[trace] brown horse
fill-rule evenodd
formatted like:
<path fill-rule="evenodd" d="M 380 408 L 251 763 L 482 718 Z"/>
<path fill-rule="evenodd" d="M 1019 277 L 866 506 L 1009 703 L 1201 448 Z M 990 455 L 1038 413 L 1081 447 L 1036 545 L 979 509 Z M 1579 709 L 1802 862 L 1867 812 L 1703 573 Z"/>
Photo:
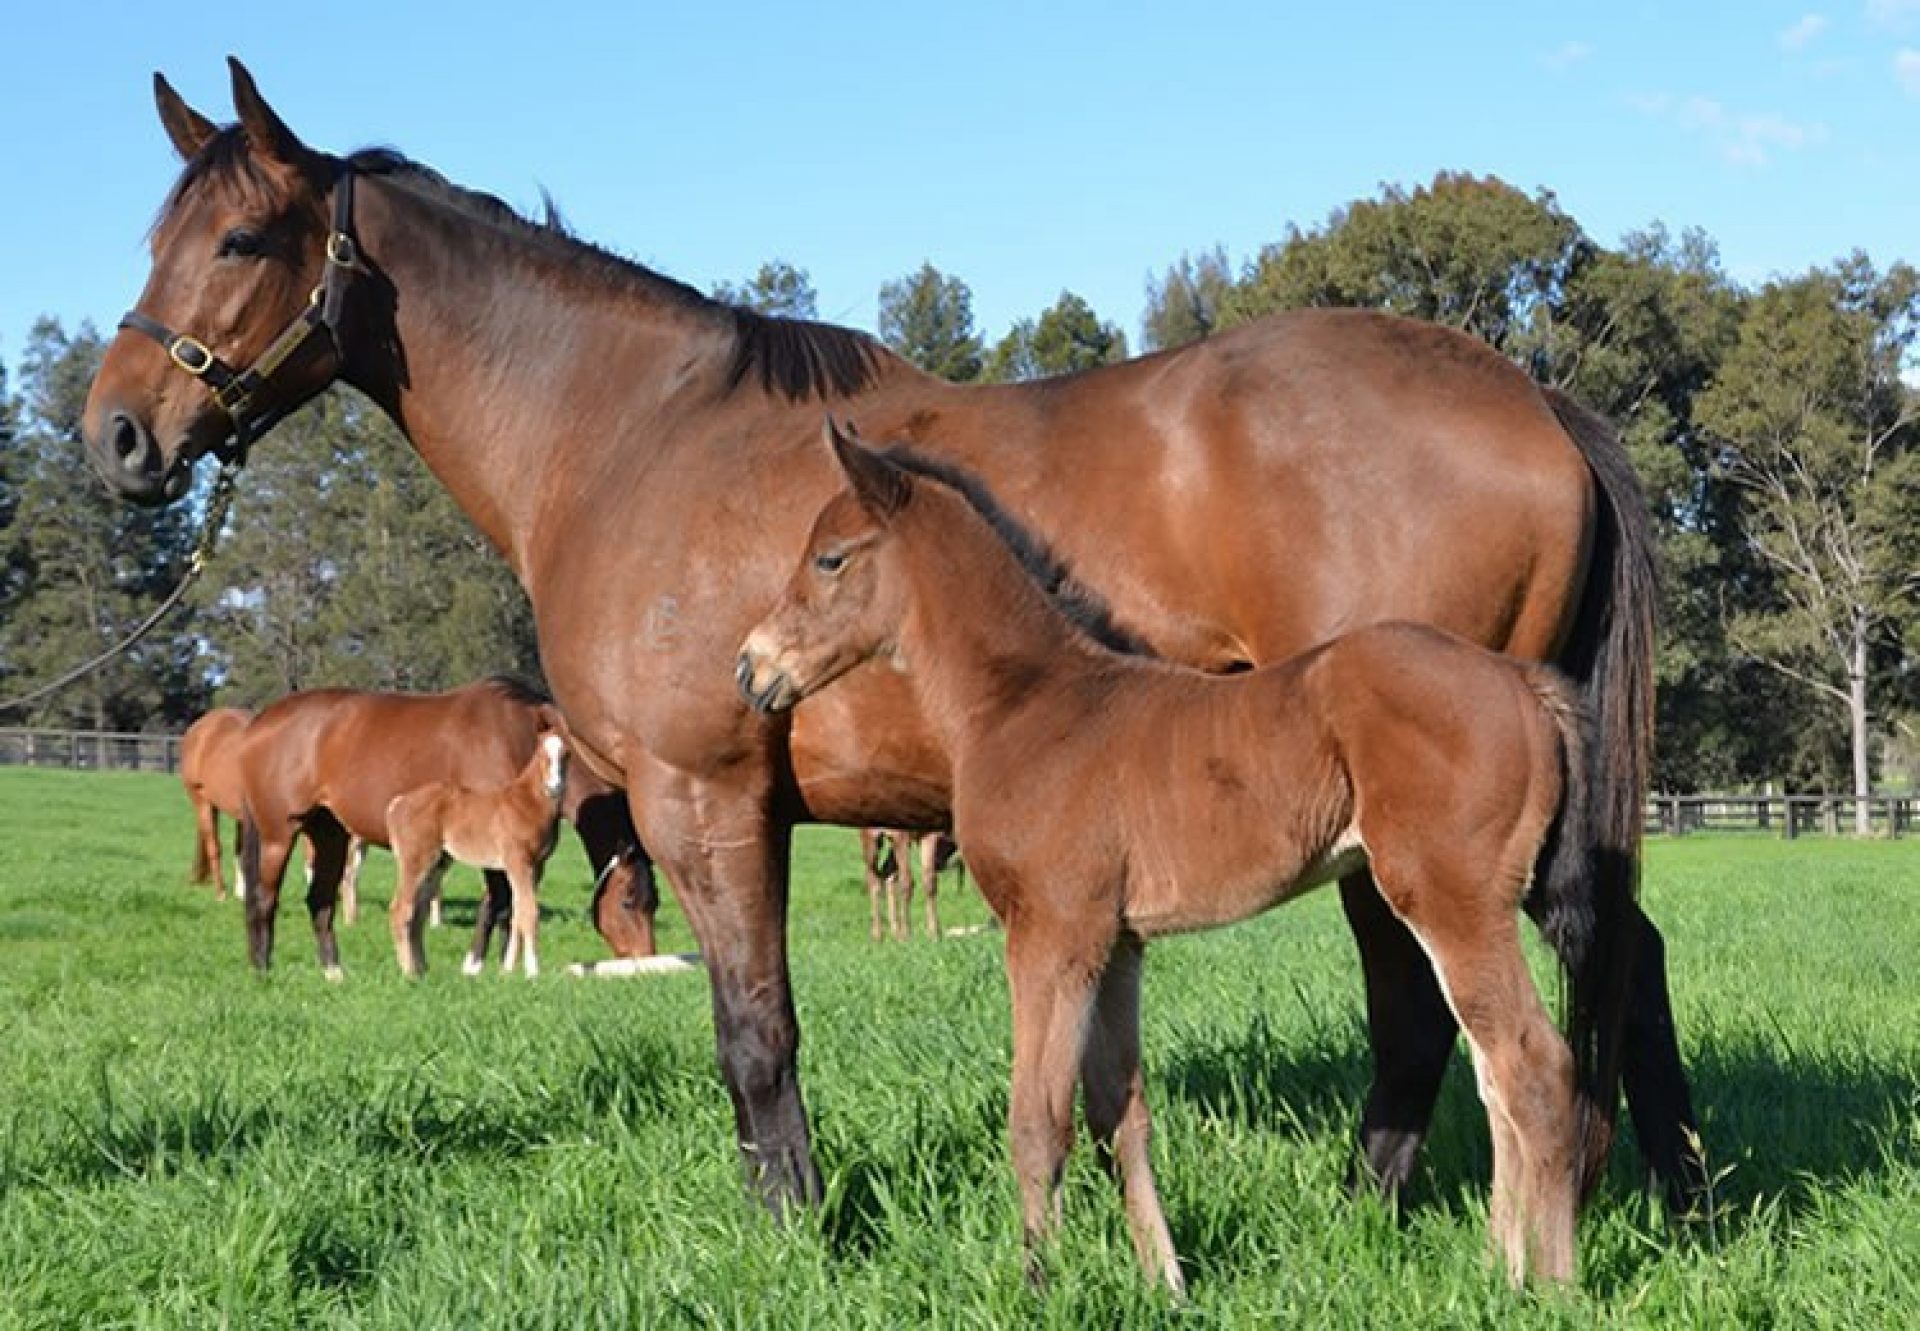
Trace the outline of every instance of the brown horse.
<path fill-rule="evenodd" d="M 1055 1224 L 1079 1084 L 1090 1134 L 1116 1169 L 1143 1268 L 1178 1290 L 1183 1282 L 1151 1173 L 1138 1026 L 1143 943 L 1152 936 L 1236 922 L 1368 864 L 1384 897 L 1427 954 L 1466 1032 L 1494 1137 L 1493 1236 L 1513 1278 L 1572 1279 L 1577 1182 L 1573 1055 L 1552 1027 L 1529 974 L 1515 923 L 1555 826 L 1569 864 L 1588 851 L 1562 807 L 1581 807 L 1585 748 L 1573 695 L 1550 669 L 1516 662 L 1422 625 L 1388 624 L 1358 629 L 1286 662 L 1225 678 L 1103 648 L 1048 600 L 980 508 L 938 480 L 953 470 L 871 452 L 834 431 L 831 441 L 851 486 L 821 511 L 785 593 L 745 641 L 736 673 L 742 694 L 762 711 L 781 712 L 876 656 L 901 666 L 952 763 L 955 830 L 967 845 L 982 892 L 1007 930 L 1006 961 L 1014 1012 L 1010 1127 L 1030 1250 Z M 1569 972 L 1576 1024 L 1611 978 L 1595 962 L 1622 957 L 1591 936 L 1593 878 L 1547 866 L 1534 903 Z M 1600 1083 L 1590 1065 L 1580 1079 L 1589 1095 Z M 1591 1049 L 1593 1031 L 1576 1029 L 1576 1045 Z"/>
<path fill-rule="evenodd" d="M 395 891 L 390 907 L 390 925 L 399 963 L 404 974 L 416 978 L 426 970 L 423 942 L 426 903 L 438 898 L 443 873 L 452 860 L 506 875 L 512 891 L 512 919 L 501 969 L 509 974 L 520 958 L 528 978 L 537 977 L 537 888 L 547 860 L 553 851 L 566 781 L 565 741 L 554 731 L 542 731 L 533 755 L 517 777 L 504 787 L 477 789 L 449 781 L 435 782 L 397 796 L 389 803 L 384 820 L 397 865 Z M 468 956 L 467 973 L 478 973 L 482 956 Z"/>
<path fill-rule="evenodd" d="M 918 859 L 918 880 L 924 887 L 925 924 L 929 938 L 941 937 L 937 905 L 939 871 L 957 862 L 957 845 L 941 832 L 912 832 L 896 829 L 864 828 L 860 831 L 863 871 L 870 904 L 870 936 L 877 941 L 886 935 L 900 941 L 909 937 L 911 906 L 916 884 L 913 860 Z M 884 936 L 881 921 L 881 900 L 885 898 L 887 923 Z"/>
<path fill-rule="evenodd" d="M 1670 1017 L 1659 937 L 1633 902 L 1651 699 L 1652 565 L 1644 509 L 1617 438 L 1593 415 L 1461 333 L 1371 313 L 1320 310 L 1279 316 L 1127 364 L 1035 384 L 965 388 L 923 374 L 860 333 L 741 311 L 533 222 L 388 150 L 334 157 L 302 143 L 236 62 L 231 78 L 239 124 L 219 129 L 156 78 L 161 124 L 187 163 L 152 232 L 153 267 L 136 309 L 107 350 L 82 421 L 95 465 L 121 495 L 148 504 L 179 498 L 204 454 L 235 460 L 283 413 L 340 379 L 380 404 L 516 573 L 533 603 L 544 665 L 579 761 L 630 792 L 640 833 L 676 884 L 709 966 L 718 1048 L 748 1175 L 774 1205 L 819 1195 L 800 1086 L 785 929 L 790 829 L 801 821 L 933 829 L 948 825 L 951 774 L 903 679 L 865 670 L 788 717 L 770 721 L 745 707 L 725 678 L 742 635 L 771 602 L 834 474 L 814 442 L 825 403 L 875 437 L 905 440 L 966 465 L 1077 568 L 1095 571 L 1117 618 L 1160 656 L 1219 672 L 1281 660 L 1342 631 L 1389 619 L 1429 623 L 1518 657 L 1559 663 L 1599 721 L 1592 758 L 1599 873 L 1638 941 L 1623 1065 L 1643 1151 L 1672 1186 L 1688 1182 L 1692 1112 Z M 1363 962 L 1376 1067 L 1361 1138 L 1373 1175 L 1392 1188 L 1409 1175 L 1458 1031 L 1424 952 L 1362 872 L 1341 886 Z"/>
<path fill-rule="evenodd" d="M 196 822 L 196 842 L 190 878 L 195 884 L 214 883 L 216 899 L 226 899 L 219 838 L 218 816 L 223 813 L 235 821 L 235 857 L 240 896 L 246 896 L 246 879 L 238 872 L 240 856 L 240 821 L 244 812 L 238 765 L 239 740 L 253 714 L 240 708 L 217 708 L 194 720 L 180 739 L 179 775 L 193 809 Z"/>
<path fill-rule="evenodd" d="M 396 796 L 441 781 L 480 789 L 512 782 L 534 755 L 539 734 L 562 726 L 558 713 L 542 696 L 510 680 L 490 679 L 438 694 L 414 695 L 326 689 L 292 694 L 263 709 L 248 728 L 241 746 L 240 768 L 247 809 L 246 870 L 252 886 L 247 913 L 251 956 L 262 967 L 270 953 L 281 882 L 294 840 L 303 835 L 313 847 L 307 896 L 322 965 L 333 978 L 340 974 L 333 915 L 349 837 L 388 847 L 387 807 Z M 576 765 L 570 773 L 561 813 L 574 823 L 590 862 L 599 873 L 594 904 L 595 921 L 619 956 L 653 955 L 653 918 L 657 905 L 650 864 L 636 839 L 622 794 Z M 470 970 L 484 959 L 489 935 L 512 897 L 507 874 L 487 868 L 486 889 L 468 962 Z"/>

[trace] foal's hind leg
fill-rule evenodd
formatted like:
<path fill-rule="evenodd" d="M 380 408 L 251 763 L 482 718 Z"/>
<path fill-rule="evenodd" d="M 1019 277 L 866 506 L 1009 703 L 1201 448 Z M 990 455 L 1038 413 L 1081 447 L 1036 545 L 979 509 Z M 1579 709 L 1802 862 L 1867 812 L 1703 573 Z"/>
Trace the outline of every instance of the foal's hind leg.
<path fill-rule="evenodd" d="M 1503 903 L 1517 895 L 1494 890 L 1407 890 L 1394 883 L 1387 892 L 1432 961 L 1444 993 L 1469 1042 L 1481 1097 L 1487 1108 L 1494 1146 L 1494 1182 L 1490 1215 L 1493 1240 L 1502 1252 L 1509 1276 L 1517 1283 L 1528 1275 L 1566 1282 L 1574 1277 L 1577 1194 L 1577 1152 L 1572 1053 L 1548 1017 L 1521 952 L 1516 915 Z"/>
<path fill-rule="evenodd" d="M 1150 1117 L 1144 1094 L 1140 1057 L 1140 998 L 1143 951 L 1139 938 L 1123 934 L 1098 985 L 1081 1065 L 1088 1133 L 1108 1169 L 1121 1184 L 1132 1239 L 1140 1264 L 1150 1279 L 1158 1279 L 1176 1294 L 1184 1293 L 1184 1282 L 1153 1178 L 1149 1153 Z"/>
<path fill-rule="evenodd" d="M 940 837 L 936 834 L 926 834 L 917 838 L 921 885 L 924 896 L 925 922 L 929 938 L 939 939 L 941 935 L 937 906 L 938 886 L 938 873 L 937 862 L 940 846 Z"/>
<path fill-rule="evenodd" d="M 416 979 L 425 973 L 424 935 L 427 899 L 437 897 L 447 861 L 435 842 L 419 842 L 399 829 L 391 829 L 396 870 L 394 893 L 389 905 L 389 925 L 397 962 L 404 976 Z"/>

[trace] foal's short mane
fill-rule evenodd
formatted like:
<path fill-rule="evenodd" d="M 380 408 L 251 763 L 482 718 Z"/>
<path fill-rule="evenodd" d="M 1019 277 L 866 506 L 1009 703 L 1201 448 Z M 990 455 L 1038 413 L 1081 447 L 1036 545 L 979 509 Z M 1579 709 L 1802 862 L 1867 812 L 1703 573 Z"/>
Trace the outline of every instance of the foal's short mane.
<path fill-rule="evenodd" d="M 541 689 L 515 676 L 507 674 L 495 674 L 485 678 L 482 683 L 509 701 L 534 706 L 551 705 L 552 699 Z"/>
<path fill-rule="evenodd" d="M 1152 655 L 1146 642 L 1119 624 L 1105 598 L 1074 575 L 1068 566 L 1039 535 L 1007 511 L 978 475 L 946 459 L 934 457 L 901 443 L 884 448 L 884 456 L 904 470 L 952 488 L 980 515 L 1051 602 L 1075 626 L 1106 648 L 1131 655 Z"/>
<path fill-rule="evenodd" d="M 752 379 L 763 390 L 796 401 L 845 397 L 872 385 L 892 358 L 876 340 L 861 332 L 824 323 L 771 316 L 709 298 L 694 288 L 573 235 L 548 201 L 545 221 L 531 220 L 495 196 L 456 185 L 432 169 L 391 148 L 377 147 L 355 151 L 345 161 L 357 173 L 383 179 L 447 206 L 472 221 L 529 242 L 536 250 L 595 280 L 619 289 L 636 290 L 707 318 L 727 321 L 734 342 L 726 380 L 729 392 Z M 161 219 L 195 182 L 220 176 L 247 190 L 265 191 L 270 183 L 253 160 L 242 128 L 233 125 L 216 133 L 188 163 L 161 210 Z"/>

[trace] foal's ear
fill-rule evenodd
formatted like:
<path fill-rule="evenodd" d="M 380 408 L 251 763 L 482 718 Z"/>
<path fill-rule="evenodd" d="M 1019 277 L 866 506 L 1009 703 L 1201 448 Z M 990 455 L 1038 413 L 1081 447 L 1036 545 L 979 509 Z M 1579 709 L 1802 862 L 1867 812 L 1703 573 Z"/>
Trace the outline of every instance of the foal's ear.
<path fill-rule="evenodd" d="M 156 71 L 153 76 L 154 96 L 161 124 L 182 160 L 191 160 L 218 131 L 213 123 L 190 107 L 160 72 Z"/>
<path fill-rule="evenodd" d="M 905 471 L 884 455 L 868 448 L 850 432 L 843 432 L 830 415 L 825 422 L 825 437 L 856 498 L 869 515 L 882 522 L 887 521 L 905 507 L 911 496 L 911 480 Z"/>
<path fill-rule="evenodd" d="M 233 101 L 241 123 L 252 146 L 268 159 L 287 165 L 299 165 L 309 154 L 305 146 L 269 106 L 259 92 L 252 76 L 237 58 L 229 56 Z"/>

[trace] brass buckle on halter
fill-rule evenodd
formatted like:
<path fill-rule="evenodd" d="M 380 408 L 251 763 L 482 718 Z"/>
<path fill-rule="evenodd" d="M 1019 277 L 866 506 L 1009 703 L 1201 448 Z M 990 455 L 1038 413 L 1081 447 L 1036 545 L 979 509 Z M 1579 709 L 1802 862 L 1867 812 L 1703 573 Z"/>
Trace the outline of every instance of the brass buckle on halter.
<path fill-rule="evenodd" d="M 167 352 L 173 363 L 184 371 L 196 377 L 203 377 L 214 364 L 214 355 L 205 344 L 188 334 L 178 334 L 167 345 Z"/>
<path fill-rule="evenodd" d="M 360 266 L 357 247 L 352 237 L 345 232 L 335 230 L 328 235 L 325 252 L 328 262 L 338 267 L 349 269 L 356 269 Z"/>

